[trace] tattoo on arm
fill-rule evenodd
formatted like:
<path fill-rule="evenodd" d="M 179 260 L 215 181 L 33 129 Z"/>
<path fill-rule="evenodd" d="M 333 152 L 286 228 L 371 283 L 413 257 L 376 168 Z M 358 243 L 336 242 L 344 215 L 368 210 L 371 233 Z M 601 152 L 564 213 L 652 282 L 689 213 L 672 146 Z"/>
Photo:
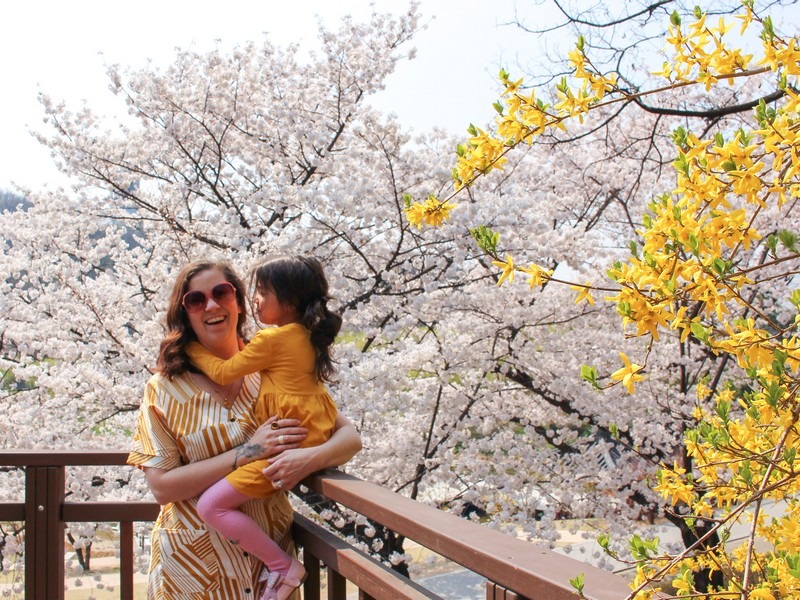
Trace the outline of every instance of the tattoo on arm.
<path fill-rule="evenodd" d="M 249 444 L 242 444 L 236 448 L 233 464 L 233 471 L 238 467 L 239 458 L 242 457 L 249 459 L 248 462 L 260 456 L 262 449 L 260 445 L 247 443 Z"/>

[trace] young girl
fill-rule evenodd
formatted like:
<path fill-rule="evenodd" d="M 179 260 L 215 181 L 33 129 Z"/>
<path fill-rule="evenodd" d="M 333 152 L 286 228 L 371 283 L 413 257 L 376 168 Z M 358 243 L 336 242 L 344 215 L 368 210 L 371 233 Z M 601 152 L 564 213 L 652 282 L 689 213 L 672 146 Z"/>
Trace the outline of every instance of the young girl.
<path fill-rule="evenodd" d="M 321 263 L 313 257 L 292 256 L 269 260 L 255 269 L 251 279 L 257 316 L 262 323 L 277 326 L 260 330 L 244 349 L 228 360 L 220 360 L 195 341 L 186 349 L 193 363 L 215 382 L 223 385 L 246 374 L 261 370 L 261 383 L 255 414 L 262 423 L 272 416 L 299 419 L 309 434 L 301 446 L 315 446 L 327 441 L 333 430 L 337 409 L 324 384 L 335 373 L 330 348 L 341 326 L 341 316 L 328 309 L 328 286 Z M 286 599 L 302 582 L 306 574 L 302 563 L 287 554 L 261 529 L 237 508 L 250 499 L 267 497 L 277 492 L 281 482 L 273 483 L 261 474 L 269 461 L 260 459 L 237 469 L 202 493 L 197 507 L 200 517 L 210 526 L 261 560 L 267 568 L 266 587 L 262 599 Z"/>

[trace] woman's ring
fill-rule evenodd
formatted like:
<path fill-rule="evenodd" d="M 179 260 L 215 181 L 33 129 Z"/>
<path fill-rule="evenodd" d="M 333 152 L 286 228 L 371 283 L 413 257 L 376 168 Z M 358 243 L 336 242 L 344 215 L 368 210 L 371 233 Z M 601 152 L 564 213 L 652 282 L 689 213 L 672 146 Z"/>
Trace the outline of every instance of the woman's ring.
<path fill-rule="evenodd" d="M 282 483 L 280 480 L 276 480 L 274 484 L 276 488 L 281 489 L 282 489 Z"/>
<path fill-rule="evenodd" d="M 285 437 L 284 435 L 280 435 L 279 434 L 278 439 L 280 445 L 284 445 L 285 443 Z"/>
<path fill-rule="evenodd" d="M 271 428 L 272 430 L 276 430 L 280 428 L 280 426 L 277 420 L 271 424 Z"/>

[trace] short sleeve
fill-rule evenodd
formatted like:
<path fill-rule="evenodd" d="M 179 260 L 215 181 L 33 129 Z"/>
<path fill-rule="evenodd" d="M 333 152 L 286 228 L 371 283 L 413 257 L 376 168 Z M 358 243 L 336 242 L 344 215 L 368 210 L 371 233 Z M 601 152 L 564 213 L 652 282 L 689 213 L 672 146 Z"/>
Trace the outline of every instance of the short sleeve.
<path fill-rule="evenodd" d="M 168 470 L 178 467 L 182 464 L 178 443 L 173 432 L 169 428 L 164 410 L 165 396 L 169 395 L 156 375 L 146 384 L 143 400 L 141 405 L 131 451 L 127 459 L 127 463 L 139 467 L 151 467 Z"/>

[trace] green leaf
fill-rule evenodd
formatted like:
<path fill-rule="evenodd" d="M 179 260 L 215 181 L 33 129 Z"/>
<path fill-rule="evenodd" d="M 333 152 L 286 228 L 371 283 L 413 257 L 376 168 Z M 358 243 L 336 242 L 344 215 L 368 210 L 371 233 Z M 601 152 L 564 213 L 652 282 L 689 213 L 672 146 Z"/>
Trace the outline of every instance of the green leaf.
<path fill-rule="evenodd" d="M 766 42 L 771 43 L 774 38 L 775 34 L 774 26 L 771 17 L 767 15 L 762 19 L 763 27 L 761 36 Z"/>
<path fill-rule="evenodd" d="M 721 258 L 715 258 L 712 263 L 712 267 L 715 272 L 719 275 L 725 275 L 729 270 L 732 266 L 729 262 Z"/>
<path fill-rule="evenodd" d="M 497 247 L 499 240 L 499 234 L 484 225 L 479 226 L 469 230 L 473 238 L 481 249 L 491 255 L 496 255 Z"/>
<path fill-rule="evenodd" d="M 790 301 L 799 311 L 800 309 L 800 289 L 795 289 L 792 293 L 790 297 Z"/>
<path fill-rule="evenodd" d="M 765 400 L 770 407 L 775 408 L 777 407 L 778 403 L 785 393 L 785 389 L 780 386 L 778 382 L 774 381 L 773 380 L 765 390 Z"/>
<path fill-rule="evenodd" d="M 719 401 L 716 406 L 715 410 L 717 414 L 723 422 L 727 423 L 729 421 L 730 409 L 730 402 L 726 401 Z"/>
<path fill-rule="evenodd" d="M 768 249 L 773 258 L 777 258 L 777 248 L 778 238 L 774 234 L 770 234 L 767 238 L 766 242 L 765 242 Z"/>
<path fill-rule="evenodd" d="M 726 172 L 730 172 L 735 171 L 739 168 L 736 162 L 730 159 L 725 161 L 724 161 L 721 166 Z"/>
<path fill-rule="evenodd" d="M 707 329 L 701 324 L 697 322 L 693 322 L 691 325 L 691 332 L 694 337 L 702 342 L 707 343 L 709 338 L 709 333 Z"/>
<path fill-rule="evenodd" d="M 610 540 L 610 535 L 606 533 L 602 533 L 597 536 L 597 541 L 600 546 L 605 550 L 609 550 Z"/>
<path fill-rule="evenodd" d="M 682 172 L 686 177 L 689 173 L 689 163 L 684 152 L 683 151 L 679 151 L 678 157 L 673 163 L 677 171 Z"/>
<path fill-rule="evenodd" d="M 594 388 L 598 389 L 597 377 L 596 370 L 594 367 L 586 365 L 581 365 L 581 378 L 591 384 Z"/>
<path fill-rule="evenodd" d="M 670 16 L 670 21 L 672 25 L 676 27 L 680 27 L 681 23 L 681 18 L 677 11 L 678 10 L 674 10 Z"/>
<path fill-rule="evenodd" d="M 569 580 L 569 582 L 574 589 L 583 597 L 584 583 L 584 574 L 582 573 L 574 578 Z"/>
<path fill-rule="evenodd" d="M 680 126 L 672 131 L 671 138 L 675 145 L 680 147 L 683 151 L 688 150 L 688 132 L 684 127 Z"/>
<path fill-rule="evenodd" d="M 787 230 L 782 230 L 778 232 L 778 238 L 782 245 L 788 250 L 792 252 L 797 252 L 797 244 L 798 240 L 797 236 L 793 233 Z"/>
<path fill-rule="evenodd" d="M 752 485 L 753 477 L 750 465 L 750 461 L 746 460 L 742 462 L 742 463 L 739 469 L 738 475 L 745 484 L 749 486 Z"/>

